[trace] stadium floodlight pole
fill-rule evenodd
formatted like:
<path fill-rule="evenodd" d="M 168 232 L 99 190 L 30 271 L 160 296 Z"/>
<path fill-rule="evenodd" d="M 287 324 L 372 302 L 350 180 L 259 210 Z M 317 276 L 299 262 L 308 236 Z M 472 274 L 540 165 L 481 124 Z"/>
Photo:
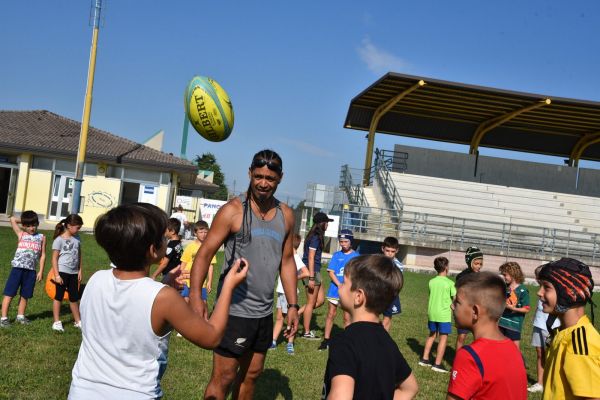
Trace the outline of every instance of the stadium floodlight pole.
<path fill-rule="evenodd" d="M 187 159 L 186 153 L 187 151 L 188 131 L 189 127 L 189 122 L 188 118 L 187 113 L 184 113 L 183 132 L 181 147 L 180 153 L 180 157 L 184 159 Z"/>
<path fill-rule="evenodd" d="M 382 117 L 401 100 L 407 95 L 426 84 L 425 80 L 419 80 L 418 82 L 382 104 L 376 109 L 371 120 L 369 129 L 364 171 L 363 180 L 363 184 L 366 186 L 370 184 L 370 173 L 375 137 L 375 132 L 379 122 Z"/>
<path fill-rule="evenodd" d="M 102 0 L 93 0 L 94 4 L 92 45 L 91 46 L 89 62 L 87 83 L 81 127 L 78 150 L 76 168 L 76 174 L 73 192 L 71 212 L 76 214 L 80 212 L 80 202 L 81 190 L 83 179 L 83 171 L 84 167 L 91 110 L 92 102 L 92 96 L 96 58 L 98 35 L 99 30 L 102 5 Z"/>

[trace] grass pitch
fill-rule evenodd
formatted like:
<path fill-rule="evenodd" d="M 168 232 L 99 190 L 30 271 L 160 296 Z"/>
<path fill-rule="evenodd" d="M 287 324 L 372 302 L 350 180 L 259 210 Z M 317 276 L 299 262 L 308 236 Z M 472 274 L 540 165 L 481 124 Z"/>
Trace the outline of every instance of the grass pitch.
<path fill-rule="evenodd" d="M 60 312 L 65 329 L 64 335 L 51 330 L 52 320 L 51 303 L 41 283 L 36 286 L 34 298 L 29 303 L 27 315 L 33 322 L 27 326 L 13 324 L 9 329 L 0 329 L 0 399 L 66 399 L 70 383 L 72 367 L 76 359 L 81 339 L 80 331 L 72 326 L 72 317 L 66 302 Z M 418 399 L 445 399 L 449 375 L 434 372 L 417 364 L 422 352 L 427 333 L 427 321 L 428 281 L 434 276 L 407 272 L 405 276 L 405 286 L 401 293 L 402 314 L 393 318 L 391 335 L 398 344 L 402 353 L 412 367 L 420 387 Z M 318 342 L 296 338 L 296 355 L 288 356 L 282 343 L 276 349 L 268 352 L 264 371 L 257 384 L 255 399 L 320 399 L 327 352 L 317 352 Z M 181 399 L 200 398 L 209 379 L 212 366 L 212 353 L 173 335 L 170 342 L 169 363 L 162 384 L 166 399 Z M 82 234 L 84 281 L 96 270 L 107 268 L 109 264 L 108 258 L 91 235 Z M 0 228 L 0 284 L 3 288 L 10 269 L 10 263 L 16 247 L 16 237 L 10 228 Z M 535 378 L 535 350 L 530 345 L 533 311 L 526 316 L 521 348 L 526 360 L 528 376 L 531 384 Z M 323 306 L 315 311 L 316 332 L 321 336 L 327 308 Z M 450 336 L 444 364 L 450 369 L 454 354 L 455 333 Z M 45 274 L 50 270 L 51 232 L 44 232 L 47 236 L 47 259 Z M 12 302 L 9 315 L 12 322 L 15 318 L 17 301 L 16 297 Z M 342 325 L 340 312 L 333 333 L 339 332 Z M 536 288 L 530 287 L 533 308 L 535 308 Z M 530 399 L 542 398 L 539 394 L 530 394 Z M 210 305 L 214 304 L 214 291 L 209 298 Z M 322 281 L 328 284 L 324 271 Z M 219 253 L 219 263 L 223 259 Z M 305 299 L 302 292 L 300 300 Z"/>

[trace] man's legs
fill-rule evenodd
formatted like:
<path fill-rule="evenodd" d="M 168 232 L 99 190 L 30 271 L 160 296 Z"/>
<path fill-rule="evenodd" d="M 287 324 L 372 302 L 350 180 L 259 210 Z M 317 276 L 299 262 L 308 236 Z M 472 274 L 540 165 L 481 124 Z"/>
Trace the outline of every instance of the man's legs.
<path fill-rule="evenodd" d="M 204 398 L 208 400 L 224 400 L 226 397 L 230 387 L 236 377 L 236 374 L 239 367 L 241 358 L 225 357 L 213 352 L 213 367 L 211 377 L 205 391 Z"/>
<path fill-rule="evenodd" d="M 242 356 L 239 360 L 240 369 L 239 369 L 232 392 L 232 400 L 252 400 L 254 395 L 255 383 L 263 370 L 265 359 L 265 353 L 249 352 Z"/>

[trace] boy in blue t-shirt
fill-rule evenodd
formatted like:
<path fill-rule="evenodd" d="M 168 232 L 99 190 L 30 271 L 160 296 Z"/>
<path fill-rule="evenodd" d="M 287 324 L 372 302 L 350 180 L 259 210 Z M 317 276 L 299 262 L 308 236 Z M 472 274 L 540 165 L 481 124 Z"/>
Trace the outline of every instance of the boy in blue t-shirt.
<path fill-rule="evenodd" d="M 325 325 L 324 338 L 318 349 L 320 351 L 328 349 L 328 344 L 336 315 L 339 302 L 338 287 L 344 282 L 344 268 L 347 262 L 360 254 L 352 249 L 352 244 L 353 234 L 351 230 L 347 229 L 342 229 L 339 234 L 338 238 L 341 250 L 334 253 L 328 266 L 327 271 L 331 279 L 331 283 L 326 296 L 329 305 Z M 350 323 L 350 315 L 344 310 L 344 328 Z"/>

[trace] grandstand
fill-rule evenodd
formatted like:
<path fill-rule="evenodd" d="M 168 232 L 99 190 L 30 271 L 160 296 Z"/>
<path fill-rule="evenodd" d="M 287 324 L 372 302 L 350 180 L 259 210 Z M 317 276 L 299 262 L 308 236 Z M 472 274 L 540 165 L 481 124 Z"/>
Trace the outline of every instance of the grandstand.
<path fill-rule="evenodd" d="M 484 250 L 493 268 L 508 259 L 518 260 L 529 273 L 542 262 L 568 256 L 578 258 L 591 265 L 600 266 L 600 170 L 578 168 L 579 159 L 600 160 L 600 149 L 593 145 L 600 142 L 600 103 L 505 91 L 389 73 L 352 100 L 345 127 L 369 131 L 369 144 L 364 169 L 341 168 L 340 185 L 347 195 L 347 201 L 332 211 L 341 214 L 342 225 L 354 230 L 364 244 L 380 241 L 386 236 L 396 236 L 403 245 L 401 254 L 408 264 L 431 265 L 431 258 L 444 253 L 460 265 L 465 247 L 476 245 Z M 393 151 L 372 150 L 375 130 L 389 134 L 447 141 L 470 145 L 470 154 L 466 154 L 396 145 Z M 562 156 L 568 165 L 555 165 L 480 156 L 477 148 L 481 146 Z M 598 277 L 599 268 L 593 274 Z"/>

